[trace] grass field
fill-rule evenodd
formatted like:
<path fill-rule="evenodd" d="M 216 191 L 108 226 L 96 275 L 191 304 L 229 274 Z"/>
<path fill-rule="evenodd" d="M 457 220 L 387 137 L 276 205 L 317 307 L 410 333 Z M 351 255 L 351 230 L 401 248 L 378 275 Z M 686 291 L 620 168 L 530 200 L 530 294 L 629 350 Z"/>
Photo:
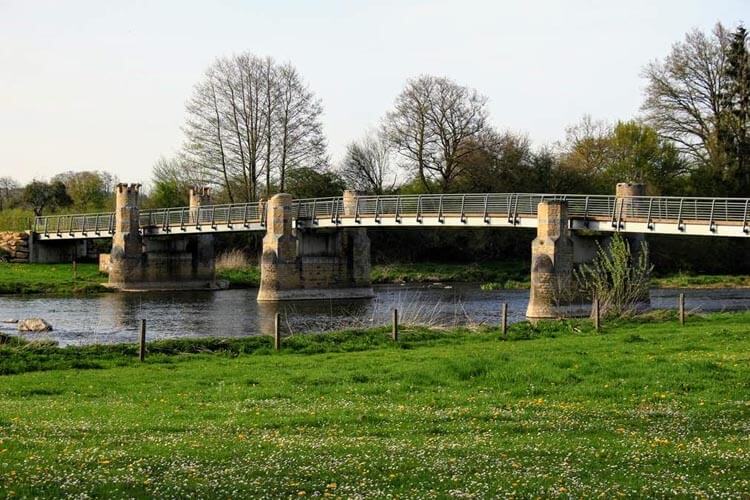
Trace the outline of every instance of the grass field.
<path fill-rule="evenodd" d="M 135 346 L 89 347 L 75 350 L 9 343 L 0 348 L 0 370 L 16 374 L 0 376 L 0 496 L 205 497 L 397 496 L 401 497 L 592 496 L 719 496 L 747 498 L 750 488 L 750 313 L 692 317 L 681 330 L 670 320 L 608 324 L 602 335 L 593 334 L 586 322 L 512 325 L 510 341 L 500 341 L 496 332 L 436 332 L 407 329 L 399 346 L 391 344 L 384 330 L 289 338 L 281 354 L 271 352 L 269 338 L 152 343 L 146 364 L 135 362 Z"/>
<path fill-rule="evenodd" d="M 22 264 L 0 263 L 0 294 L 66 294 L 91 293 L 107 291 L 102 285 L 107 279 L 106 275 L 100 273 L 97 264 L 83 263 L 76 264 L 75 279 L 72 263 L 54 264 Z"/>

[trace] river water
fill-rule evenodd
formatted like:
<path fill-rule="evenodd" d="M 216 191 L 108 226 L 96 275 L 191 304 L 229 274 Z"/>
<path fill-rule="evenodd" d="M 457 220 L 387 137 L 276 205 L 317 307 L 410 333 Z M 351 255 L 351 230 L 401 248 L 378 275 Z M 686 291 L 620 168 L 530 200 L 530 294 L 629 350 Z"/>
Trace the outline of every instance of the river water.
<path fill-rule="evenodd" d="M 528 300 L 529 290 L 508 290 L 482 291 L 478 283 L 444 285 L 383 285 L 375 287 L 375 298 L 367 300 L 298 302 L 278 305 L 256 303 L 257 289 L 228 290 L 211 292 L 127 293 L 112 293 L 86 297 L 34 297 L 8 296 L 0 297 L 0 320 L 42 317 L 54 326 L 54 332 L 25 334 L 26 338 L 55 340 L 61 345 L 131 342 L 137 341 L 140 318 L 147 319 L 148 339 L 219 336 L 232 337 L 267 334 L 272 331 L 275 312 L 281 312 L 283 328 L 287 333 L 316 332 L 353 327 L 363 327 L 388 324 L 393 307 L 398 308 L 403 323 L 420 323 L 437 326 L 469 324 L 498 324 L 500 303 L 508 303 L 509 322 L 523 321 Z M 750 289 L 656 289 L 651 292 L 651 307 L 661 309 L 676 308 L 678 293 L 686 293 L 686 309 L 702 311 L 750 309 Z M 0 333 L 15 333 L 15 324 L 0 323 Z"/>

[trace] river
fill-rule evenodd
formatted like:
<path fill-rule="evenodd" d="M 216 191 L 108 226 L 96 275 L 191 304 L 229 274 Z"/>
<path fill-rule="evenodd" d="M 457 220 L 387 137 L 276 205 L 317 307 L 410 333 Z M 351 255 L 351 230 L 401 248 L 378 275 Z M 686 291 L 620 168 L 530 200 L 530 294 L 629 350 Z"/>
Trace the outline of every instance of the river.
<path fill-rule="evenodd" d="M 498 324 L 500 303 L 508 302 L 509 322 L 523 321 L 528 300 L 529 290 L 508 290 L 482 291 L 477 283 L 438 285 L 381 285 L 375 287 L 375 298 L 368 300 L 299 302 L 277 305 L 256 303 L 257 289 L 228 290 L 212 292 L 114 293 L 82 297 L 0 296 L 0 320 L 42 317 L 53 325 L 53 332 L 25 334 L 28 339 L 48 339 L 56 341 L 62 346 L 101 343 L 136 342 L 140 318 L 147 319 L 148 339 L 200 337 L 237 337 L 270 333 L 275 313 L 280 312 L 286 333 L 316 332 L 353 327 L 365 327 L 389 323 L 393 307 L 399 308 L 402 323 L 420 323 L 438 326 L 477 324 Z M 687 311 L 743 310 L 750 308 L 750 289 L 656 289 L 651 291 L 652 308 L 676 308 L 678 293 L 685 292 Z M 0 333 L 15 333 L 15 324 L 0 323 Z"/>

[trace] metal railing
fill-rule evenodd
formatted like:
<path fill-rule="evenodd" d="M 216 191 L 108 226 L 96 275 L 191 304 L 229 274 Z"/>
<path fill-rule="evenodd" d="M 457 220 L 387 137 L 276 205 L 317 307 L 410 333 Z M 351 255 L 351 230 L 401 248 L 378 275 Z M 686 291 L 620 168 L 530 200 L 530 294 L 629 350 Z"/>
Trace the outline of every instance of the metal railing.
<path fill-rule="evenodd" d="M 629 221 L 645 222 L 649 227 L 662 223 L 675 224 L 679 229 L 689 224 L 704 224 L 712 231 L 720 224 L 741 225 L 745 234 L 749 232 L 749 211 L 750 199 L 739 198 L 637 197 L 618 198 L 614 196 L 522 193 L 495 193 L 491 194 L 457 194 L 389 196 L 359 196 L 347 212 L 342 198 L 327 198 L 295 200 L 293 207 L 293 217 L 297 220 L 310 220 L 329 219 L 335 223 L 347 217 L 357 220 L 368 218 L 386 223 L 410 217 L 418 221 L 427 217 L 442 219 L 449 216 L 458 216 L 462 221 L 471 217 L 481 217 L 488 223 L 492 217 L 503 216 L 513 225 L 521 217 L 536 216 L 538 204 L 543 201 L 562 200 L 567 201 L 569 218 L 584 220 L 608 220 L 615 231 Z"/>
<path fill-rule="evenodd" d="M 357 224 L 363 221 L 386 225 L 398 225 L 403 221 L 441 223 L 447 219 L 461 223 L 471 220 L 492 224 L 501 223 L 515 226 L 523 219 L 536 218 L 538 203 L 547 200 L 567 200 L 569 218 L 586 223 L 596 221 L 599 229 L 619 231 L 628 223 L 635 222 L 650 230 L 665 223 L 682 232 L 688 227 L 702 226 L 712 233 L 720 226 L 739 226 L 745 235 L 750 234 L 749 211 L 750 199 L 730 198 L 640 197 L 617 198 L 613 196 L 595 195 L 520 193 L 490 193 L 486 194 L 447 194 L 368 196 L 360 196 L 346 206 L 343 198 L 337 197 L 293 200 L 292 216 L 298 225 L 315 225 L 324 220 L 328 225 Z M 165 233 L 206 228 L 228 231 L 262 230 L 266 220 L 266 206 L 263 201 L 243 204 L 214 205 L 198 208 L 181 207 L 141 211 L 139 215 L 139 226 L 145 231 Z M 114 234 L 115 213 L 38 216 L 33 221 L 33 231 L 46 236 L 53 235 L 60 237 L 104 237 Z"/>

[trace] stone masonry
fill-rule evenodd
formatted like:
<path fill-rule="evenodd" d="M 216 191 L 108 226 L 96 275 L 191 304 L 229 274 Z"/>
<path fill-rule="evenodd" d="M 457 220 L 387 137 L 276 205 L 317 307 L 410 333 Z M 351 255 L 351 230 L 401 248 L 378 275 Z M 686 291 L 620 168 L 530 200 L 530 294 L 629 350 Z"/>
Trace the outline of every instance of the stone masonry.
<path fill-rule="evenodd" d="M 144 238 L 139 231 L 138 197 L 140 184 L 118 184 L 116 192 L 115 228 L 108 265 L 106 256 L 101 258 L 99 265 L 109 270 L 109 286 L 122 290 L 165 290 L 215 288 L 213 235 L 166 237 L 154 237 Z"/>
<path fill-rule="evenodd" d="M 373 296 L 370 280 L 370 243 L 365 229 L 325 230 L 301 230 L 292 228 L 292 197 L 287 194 L 276 194 L 268 203 L 268 227 L 263 242 L 263 251 L 261 259 L 261 284 L 258 296 L 258 302 L 297 300 L 341 298 L 365 298 Z M 345 194 L 345 211 L 354 209 L 351 199 L 357 195 L 350 192 Z"/>
<path fill-rule="evenodd" d="M 0 260 L 4 260 L 15 263 L 25 263 L 29 262 L 30 254 L 30 249 L 29 240 L 30 234 L 27 232 L 0 232 Z"/>

